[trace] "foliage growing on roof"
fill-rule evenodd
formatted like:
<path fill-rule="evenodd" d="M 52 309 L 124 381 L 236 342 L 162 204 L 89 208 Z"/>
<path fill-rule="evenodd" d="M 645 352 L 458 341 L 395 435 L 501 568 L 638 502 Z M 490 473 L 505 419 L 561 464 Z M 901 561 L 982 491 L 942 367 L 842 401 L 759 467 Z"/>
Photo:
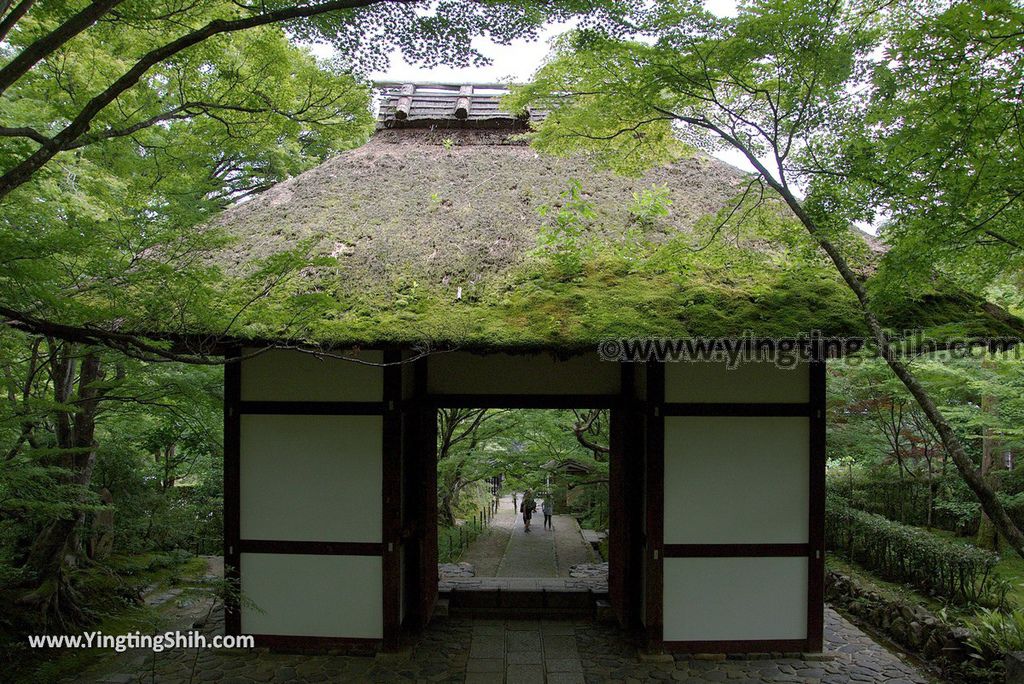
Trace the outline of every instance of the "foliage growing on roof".
<path fill-rule="evenodd" d="M 216 225 L 237 240 L 222 261 L 231 272 L 251 275 L 262 258 L 286 259 L 297 244 L 318 258 L 318 265 L 287 281 L 239 319 L 240 336 L 273 340 L 298 321 L 303 339 L 357 345 L 430 342 L 472 348 L 587 348 L 608 337 L 681 337 L 796 336 L 818 330 L 831 335 L 862 336 L 864 331 L 855 300 L 806 236 L 790 227 L 791 218 L 773 199 L 748 192 L 750 180 L 736 169 L 709 157 L 696 156 L 658 167 L 639 177 L 625 177 L 597 170 L 583 157 L 549 158 L 491 132 L 393 131 L 226 212 Z M 894 327 L 942 326 L 944 333 L 993 329 L 994 321 L 971 302 L 936 291 L 921 302 L 906 302 L 892 310 Z M 863 270 L 872 269 L 873 252 L 862 242 L 855 257 Z M 639 220 L 637 204 L 647 206 Z"/>

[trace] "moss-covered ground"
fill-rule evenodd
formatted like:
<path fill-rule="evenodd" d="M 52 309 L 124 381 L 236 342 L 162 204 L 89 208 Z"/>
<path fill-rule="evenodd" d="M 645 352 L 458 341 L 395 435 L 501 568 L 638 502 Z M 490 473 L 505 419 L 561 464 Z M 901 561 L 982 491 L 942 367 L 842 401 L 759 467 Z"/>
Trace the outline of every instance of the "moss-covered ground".
<path fill-rule="evenodd" d="M 81 595 L 82 605 L 94 615 L 96 621 L 82 627 L 82 631 L 97 631 L 110 636 L 138 632 L 150 634 L 165 628 L 173 601 L 162 605 L 147 605 L 141 597 L 175 588 L 195 592 L 203 591 L 200 580 L 207 567 L 205 558 L 161 553 L 148 553 L 132 556 L 117 556 L 102 564 L 76 573 L 75 584 Z M 36 616 L 29 613 L 16 614 L 12 612 L 4 616 L 0 638 L 3 653 L 2 680 L 14 682 L 54 682 L 80 671 L 110 654 L 104 649 L 30 650 L 25 639 L 26 634 L 56 633 L 38 624 Z M 18 606 L 11 597 L 4 605 Z"/>

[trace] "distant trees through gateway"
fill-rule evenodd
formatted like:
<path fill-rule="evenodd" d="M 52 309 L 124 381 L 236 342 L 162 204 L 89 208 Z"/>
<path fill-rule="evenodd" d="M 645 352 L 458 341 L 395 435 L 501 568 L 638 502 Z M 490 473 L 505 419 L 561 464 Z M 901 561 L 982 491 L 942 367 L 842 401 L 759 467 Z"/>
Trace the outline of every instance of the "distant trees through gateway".
<path fill-rule="evenodd" d="M 442 408 L 437 410 L 437 482 L 439 538 L 445 538 L 448 529 L 472 520 L 501 497 L 516 494 L 521 501 L 524 492 L 532 490 L 539 498 L 551 500 L 558 513 L 573 514 L 583 528 L 607 529 L 609 516 L 609 445 L 607 409 L 524 409 Z M 441 543 L 440 554 L 445 559 L 446 547 Z"/>

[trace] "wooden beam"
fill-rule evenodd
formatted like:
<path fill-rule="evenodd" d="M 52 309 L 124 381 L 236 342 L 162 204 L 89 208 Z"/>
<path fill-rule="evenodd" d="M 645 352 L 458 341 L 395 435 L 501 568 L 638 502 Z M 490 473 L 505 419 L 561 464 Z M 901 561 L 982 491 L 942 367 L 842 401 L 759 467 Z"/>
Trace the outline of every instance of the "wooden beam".
<path fill-rule="evenodd" d="M 397 101 L 394 115 L 397 120 L 406 120 L 410 114 L 413 98 L 415 92 L 416 86 L 412 84 L 405 84 L 401 87 L 400 96 Z"/>
<path fill-rule="evenodd" d="M 229 591 L 225 601 L 225 633 L 231 635 L 241 634 L 241 607 L 239 603 L 240 575 L 240 421 L 241 374 L 240 348 L 232 348 L 226 354 L 228 361 L 224 367 L 224 445 L 223 468 L 224 532 L 224 578 L 236 591 Z"/>
<path fill-rule="evenodd" d="M 310 636 L 279 635 L 269 634 L 253 634 L 256 647 L 289 651 L 307 651 L 312 653 L 319 654 L 330 651 L 336 651 L 358 655 L 369 656 L 376 652 L 381 644 L 381 639 Z"/>
<path fill-rule="evenodd" d="M 810 403 L 702 403 L 698 402 L 688 403 L 680 403 L 665 403 L 663 407 L 663 414 L 667 416 L 724 416 L 747 417 L 805 417 L 811 414 L 812 407 Z"/>
<path fill-rule="evenodd" d="M 800 653 L 805 651 L 805 641 L 801 639 L 787 639 L 783 640 L 726 640 L 704 641 L 667 641 L 662 643 L 665 651 L 681 653 L 732 654 Z"/>
<path fill-rule="evenodd" d="M 384 649 L 398 650 L 401 631 L 401 557 L 400 553 L 401 537 L 402 417 L 401 413 L 402 379 L 401 352 L 397 350 L 386 350 L 384 356 L 383 381 L 384 402 L 382 460 L 382 534 L 383 631 Z"/>
<path fill-rule="evenodd" d="M 592 408 L 609 408 L 621 404 L 620 396 L 613 394 L 553 394 L 549 395 L 533 394 L 430 394 L 425 399 L 435 408 L 519 408 L 528 409 L 573 408 L 581 409 Z"/>
<path fill-rule="evenodd" d="M 826 364 L 824 356 L 818 352 L 810 363 L 810 401 L 812 408 L 810 419 L 810 432 L 809 531 L 810 555 L 808 561 L 808 585 L 807 652 L 820 652 L 823 648 L 824 610 L 824 541 L 825 531 L 824 526 L 826 490 L 825 470 L 826 452 Z"/>
<path fill-rule="evenodd" d="M 665 544 L 663 556 L 667 558 L 713 558 L 736 557 L 808 557 L 811 552 L 810 544 L 800 543 L 727 543 L 725 544 Z"/>
<path fill-rule="evenodd" d="M 238 401 L 239 414 L 264 415 L 383 415 L 386 410 L 385 401 Z"/>
<path fill-rule="evenodd" d="M 459 89 L 459 96 L 456 102 L 454 113 L 455 117 L 459 119 L 468 119 L 471 105 L 471 97 L 473 93 L 473 85 L 462 85 Z"/>
<path fill-rule="evenodd" d="M 609 419 L 609 466 L 608 487 L 609 507 L 608 582 L 609 598 L 620 624 L 626 627 L 630 626 L 629 586 L 628 581 L 631 539 L 629 533 L 630 520 L 632 516 L 631 493 L 627 485 L 627 473 L 629 458 L 626 452 L 629 447 L 627 432 L 629 406 L 628 401 L 632 393 L 632 367 L 622 364 L 620 370 L 620 401 L 623 406 L 610 409 Z"/>
<path fill-rule="evenodd" d="M 427 494 L 422 501 L 422 508 L 420 513 L 423 517 L 425 526 L 421 564 L 422 608 L 425 620 L 429 621 L 438 597 L 438 535 L 437 468 L 437 409 L 423 401 L 417 413 L 418 457 L 422 462 L 421 470 L 422 478 L 420 485 Z M 429 357 L 421 360 L 416 375 L 417 396 L 425 397 L 427 389 L 427 367 L 430 361 Z"/>
<path fill-rule="evenodd" d="M 647 647 L 652 650 L 661 650 L 663 642 L 663 604 L 664 582 L 663 563 L 664 521 L 664 426 L 665 366 L 659 362 L 647 362 L 647 421 L 646 476 L 645 487 L 647 503 L 645 558 L 646 566 L 646 627 Z"/>
<path fill-rule="evenodd" d="M 241 539 L 238 544 L 240 553 L 321 555 L 370 556 L 381 556 L 383 552 L 383 544 L 378 542 L 336 542 L 314 541 Z"/>

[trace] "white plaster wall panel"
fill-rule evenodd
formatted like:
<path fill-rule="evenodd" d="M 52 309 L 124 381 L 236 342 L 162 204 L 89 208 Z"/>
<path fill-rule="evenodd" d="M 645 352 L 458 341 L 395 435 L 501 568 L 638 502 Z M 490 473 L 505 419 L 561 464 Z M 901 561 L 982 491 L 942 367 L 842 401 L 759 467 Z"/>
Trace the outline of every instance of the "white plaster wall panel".
<path fill-rule="evenodd" d="M 759 558 L 668 558 L 664 559 L 663 634 L 665 641 L 689 641 L 806 639 L 807 608 L 808 559 L 799 557 Z"/>
<path fill-rule="evenodd" d="M 268 554 L 242 553 L 240 561 L 242 594 L 258 607 L 259 611 L 242 607 L 241 633 L 298 636 L 311 636 L 380 639 L 383 633 L 382 568 L 381 558 L 374 556 L 328 556 L 297 554 Z"/>
<path fill-rule="evenodd" d="M 326 357 L 319 357 L 299 351 L 274 349 L 242 361 L 241 378 L 241 400 L 246 401 L 380 401 L 383 396 L 383 371 L 380 365 L 366 365 L 383 362 L 383 354 L 378 351 L 362 351 L 358 353 L 338 351 L 338 355 L 347 355 L 366 363 Z M 251 353 L 256 350 L 248 349 L 243 353 Z"/>
<path fill-rule="evenodd" d="M 665 398 L 666 402 L 733 403 L 801 403 L 809 401 L 809 363 L 800 363 L 793 369 L 783 369 L 770 362 L 745 362 L 730 370 L 726 363 L 708 362 L 666 362 L 665 367 Z"/>
<path fill-rule="evenodd" d="M 241 538 L 246 539 L 310 541 L 380 542 L 382 514 L 382 418 L 377 416 L 242 415 L 241 421 L 240 466 L 240 496 Z"/>
<path fill-rule="evenodd" d="M 807 417 L 665 417 L 664 542 L 669 544 L 780 543 L 807 543 L 809 538 L 809 426 Z"/>
<path fill-rule="evenodd" d="M 611 395 L 619 392 L 620 378 L 620 364 L 602 361 L 594 354 L 575 356 L 562 360 L 548 354 L 509 355 L 497 353 L 484 355 L 455 352 L 430 356 L 428 363 L 428 389 L 430 393 L 447 394 L 535 394 L 546 395 L 569 394 L 592 394 Z"/>

